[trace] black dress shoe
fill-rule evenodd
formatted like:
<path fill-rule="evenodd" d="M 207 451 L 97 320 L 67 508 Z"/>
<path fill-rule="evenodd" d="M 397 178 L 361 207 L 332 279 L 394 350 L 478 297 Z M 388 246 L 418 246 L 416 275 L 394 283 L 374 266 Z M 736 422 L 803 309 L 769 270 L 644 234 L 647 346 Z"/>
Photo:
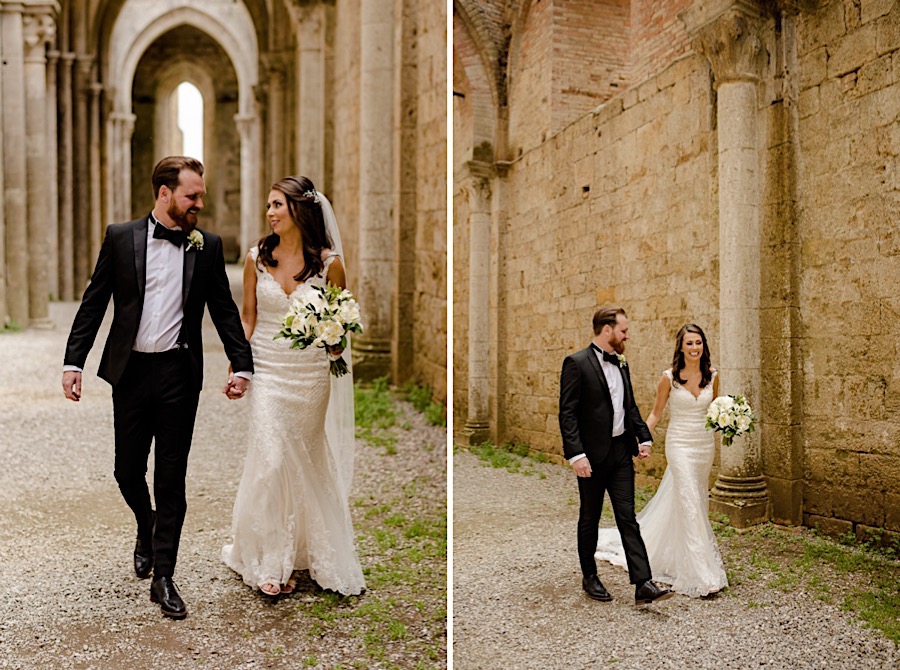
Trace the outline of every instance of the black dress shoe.
<path fill-rule="evenodd" d="M 136 576 L 140 579 L 144 579 L 150 576 L 153 566 L 153 560 L 152 543 L 143 541 L 139 536 L 136 542 L 134 552 L 134 568 Z"/>
<path fill-rule="evenodd" d="M 612 600 L 611 596 L 600 581 L 596 574 L 594 574 L 583 578 L 582 586 L 584 590 L 590 598 L 600 601 L 607 602 Z"/>
<path fill-rule="evenodd" d="M 178 593 L 171 577 L 163 576 L 154 579 L 151 584 L 150 593 L 151 602 L 159 604 L 164 615 L 174 619 L 181 619 L 185 618 L 187 613 L 184 602 Z"/>
<path fill-rule="evenodd" d="M 649 580 L 635 589 L 635 605 L 649 604 L 670 598 L 675 594 L 669 589 L 662 589 L 656 585 L 653 581 Z"/>

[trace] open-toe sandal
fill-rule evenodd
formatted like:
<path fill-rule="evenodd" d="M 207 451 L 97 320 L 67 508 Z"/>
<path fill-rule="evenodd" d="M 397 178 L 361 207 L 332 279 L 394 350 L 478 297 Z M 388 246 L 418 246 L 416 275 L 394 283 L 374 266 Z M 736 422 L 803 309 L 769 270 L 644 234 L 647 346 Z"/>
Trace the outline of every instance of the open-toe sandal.
<path fill-rule="evenodd" d="M 259 589 L 263 594 L 270 596 L 277 596 L 282 592 L 280 584 L 275 580 L 267 580 L 257 585 Z"/>

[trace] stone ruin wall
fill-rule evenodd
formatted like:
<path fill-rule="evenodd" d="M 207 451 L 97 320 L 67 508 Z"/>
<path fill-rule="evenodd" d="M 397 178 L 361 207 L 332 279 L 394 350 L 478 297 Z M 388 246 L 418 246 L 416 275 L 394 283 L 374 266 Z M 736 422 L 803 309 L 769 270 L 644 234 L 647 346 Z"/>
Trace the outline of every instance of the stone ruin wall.
<path fill-rule="evenodd" d="M 772 497 L 789 496 L 792 486 L 802 495 L 803 522 L 833 533 L 853 531 L 863 537 L 870 527 L 900 532 L 900 400 L 900 348 L 900 233 L 900 8 L 893 2 L 845 3 L 837 0 L 793 17 L 795 76 L 790 81 L 776 82 L 774 56 L 760 86 L 762 229 L 761 326 L 763 361 L 763 465 Z M 628 309 L 633 331 L 629 356 L 639 406 L 649 414 L 660 372 L 670 361 L 675 330 L 687 320 L 701 324 L 710 338 L 714 362 L 718 353 L 717 166 L 715 100 L 709 68 L 704 58 L 687 54 L 537 145 L 514 160 L 504 181 L 500 211 L 495 211 L 491 257 L 495 283 L 503 289 L 492 293 L 493 347 L 491 422 L 498 442 L 514 440 L 559 457 L 557 413 L 559 368 L 565 354 L 585 345 L 590 337 L 590 317 L 597 303 L 618 302 Z M 454 296 L 455 416 L 459 427 L 466 419 L 466 295 Z M 456 190 L 455 276 L 468 275 L 465 235 L 466 195 Z M 656 453 L 643 472 L 651 477 L 662 474 L 662 422 Z M 795 89 L 786 96 L 775 92 L 780 85 Z M 763 31 L 774 35 L 776 24 L 770 19 Z M 535 124 L 521 122 L 522 138 Z M 766 42 L 773 52 L 785 45 Z M 509 129 L 512 150 L 517 129 Z M 455 120 L 458 129 L 471 120 Z"/>

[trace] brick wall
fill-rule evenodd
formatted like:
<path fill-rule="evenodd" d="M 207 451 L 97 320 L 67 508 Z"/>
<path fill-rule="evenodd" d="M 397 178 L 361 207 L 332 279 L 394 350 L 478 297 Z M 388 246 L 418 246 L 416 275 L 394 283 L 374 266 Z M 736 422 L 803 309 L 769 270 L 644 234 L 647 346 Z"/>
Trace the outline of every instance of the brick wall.
<path fill-rule="evenodd" d="M 668 0 L 664 3 L 657 0 L 631 0 L 631 31 L 632 81 L 637 83 L 658 72 L 678 57 L 690 51 L 690 41 L 683 24 L 677 17 L 678 13 L 695 4 L 695 0 Z"/>

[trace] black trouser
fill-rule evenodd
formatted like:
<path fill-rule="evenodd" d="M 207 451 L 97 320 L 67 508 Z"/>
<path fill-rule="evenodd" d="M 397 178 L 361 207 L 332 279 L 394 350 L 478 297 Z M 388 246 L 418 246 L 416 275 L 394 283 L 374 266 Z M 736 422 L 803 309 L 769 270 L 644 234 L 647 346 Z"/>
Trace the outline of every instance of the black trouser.
<path fill-rule="evenodd" d="M 132 352 L 124 374 L 113 390 L 115 441 L 115 477 L 124 499 L 135 515 L 139 537 L 145 542 L 153 541 L 155 577 L 173 576 L 181 532 L 186 510 L 185 477 L 199 395 L 193 382 L 190 359 L 186 351 L 171 351 L 154 354 Z M 154 493 L 157 515 L 154 529 L 152 518 L 152 509 L 146 478 L 148 460 L 151 443 L 155 438 Z"/>
<path fill-rule="evenodd" d="M 630 439 L 618 437 L 613 439 L 606 458 L 600 463 L 591 462 L 592 474 L 588 478 L 578 477 L 580 500 L 580 510 L 578 524 L 578 553 L 583 576 L 589 576 L 597 573 L 594 555 L 597 546 L 599 521 L 601 516 L 604 492 L 608 492 L 611 500 L 617 527 L 622 539 L 631 583 L 636 584 L 652 578 L 646 551 L 635 516 L 634 499 L 634 467 Z"/>

